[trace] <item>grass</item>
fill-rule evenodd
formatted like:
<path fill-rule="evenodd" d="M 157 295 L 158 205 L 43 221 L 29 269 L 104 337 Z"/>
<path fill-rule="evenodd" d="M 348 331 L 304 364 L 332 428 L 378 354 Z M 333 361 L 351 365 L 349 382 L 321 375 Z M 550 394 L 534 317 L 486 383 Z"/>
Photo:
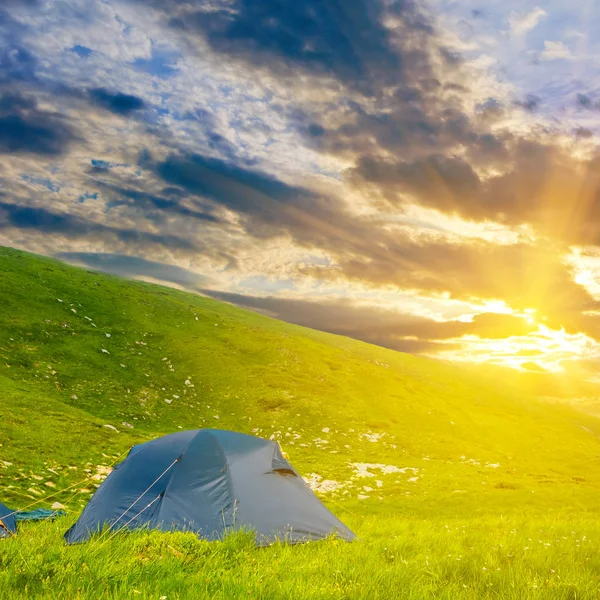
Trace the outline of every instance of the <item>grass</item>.
<path fill-rule="evenodd" d="M 58 541 L 65 524 L 60 522 L 25 526 L 17 537 L 4 543 L 0 558 L 0 589 L 10 590 L 10 598 L 51 597 L 57 599 L 92 598 L 165 598 L 170 599 L 297 598 L 426 599 L 547 598 L 560 599 L 597 598 L 600 591 L 600 556 L 597 550 L 600 528 L 596 518 L 574 518 L 568 514 L 534 518 L 506 518 L 382 520 L 374 516 L 347 516 L 348 524 L 361 532 L 361 540 L 350 544 L 336 541 L 295 546 L 277 545 L 264 549 L 254 549 L 251 535 L 236 533 L 219 543 L 200 541 L 191 534 L 160 534 L 155 532 L 118 535 L 110 545 L 96 541 L 69 548 Z"/>
<path fill-rule="evenodd" d="M 600 420 L 565 406 L 540 402 L 497 380 L 447 364 L 390 351 L 353 340 L 298 327 L 196 295 L 70 267 L 56 261 L 0 247 L 0 501 L 16 509 L 39 500 L 42 508 L 57 500 L 67 506 L 69 516 L 53 523 L 21 524 L 18 537 L 0 543 L 0 597 L 71 598 L 259 598 L 596 598 L 600 594 L 597 514 L 600 507 Z M 244 534 L 235 534 L 222 543 L 205 543 L 185 534 L 121 534 L 104 545 L 64 546 L 61 537 L 103 478 L 107 467 L 133 444 L 173 431 L 201 427 L 230 429 L 278 439 L 297 469 L 315 482 L 329 481 L 321 499 L 361 537 L 355 544 L 331 542 L 256 550 Z"/>

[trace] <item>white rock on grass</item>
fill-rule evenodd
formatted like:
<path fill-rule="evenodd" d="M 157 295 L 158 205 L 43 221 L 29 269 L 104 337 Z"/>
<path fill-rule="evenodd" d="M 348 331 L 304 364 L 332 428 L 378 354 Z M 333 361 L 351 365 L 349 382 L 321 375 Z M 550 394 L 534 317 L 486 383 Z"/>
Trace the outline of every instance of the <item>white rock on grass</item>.
<path fill-rule="evenodd" d="M 323 480 L 322 476 L 321 476 L 316 473 L 312 473 L 304 478 L 308 485 L 313 491 L 325 494 L 328 493 L 332 493 L 346 486 L 347 484 L 333 480 Z"/>
<path fill-rule="evenodd" d="M 112 425 L 108 424 L 105 424 L 104 427 L 114 431 L 117 432 L 118 432 L 118 429 Z"/>
<path fill-rule="evenodd" d="M 104 348 L 103 349 L 102 347 L 101 352 L 106 354 L 110 354 L 110 352 Z"/>
<path fill-rule="evenodd" d="M 405 473 L 408 471 L 415 473 L 419 472 L 419 468 L 407 467 L 398 468 L 397 466 L 378 463 L 351 463 L 351 466 L 354 468 L 356 477 L 375 477 L 375 474 L 370 471 L 375 470 L 380 470 L 382 474 L 401 473 Z"/>
<path fill-rule="evenodd" d="M 374 443 L 378 442 L 382 437 L 386 435 L 385 433 L 372 433 L 368 432 L 370 433 L 366 433 L 360 434 L 363 436 L 362 437 L 366 438 L 369 442 Z"/>
<path fill-rule="evenodd" d="M 96 465 L 96 474 L 91 477 L 92 480 L 98 481 L 102 481 L 113 471 L 112 467 L 103 465 Z"/>
<path fill-rule="evenodd" d="M 330 432 L 330 428 L 328 427 L 326 427 L 322 429 L 323 434 L 324 433 L 328 433 Z"/>

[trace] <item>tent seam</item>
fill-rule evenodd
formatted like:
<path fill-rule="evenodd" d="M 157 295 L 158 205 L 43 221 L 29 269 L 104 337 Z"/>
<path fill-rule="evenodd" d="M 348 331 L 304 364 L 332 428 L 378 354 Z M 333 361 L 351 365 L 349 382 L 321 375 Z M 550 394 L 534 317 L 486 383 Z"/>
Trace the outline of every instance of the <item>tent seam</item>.
<path fill-rule="evenodd" d="M 211 436 L 217 445 L 223 457 L 225 464 L 225 473 L 227 478 L 230 495 L 231 504 L 232 512 L 232 520 L 235 516 L 235 507 L 236 499 L 234 491 L 233 479 L 231 478 L 230 464 L 226 453 L 222 447 L 220 442 L 218 438 L 214 436 L 211 430 L 205 430 L 207 434 Z M 224 527 L 225 529 L 225 522 Z"/>
<path fill-rule="evenodd" d="M 156 509 L 157 515 L 159 515 L 161 510 L 164 499 L 167 493 L 168 488 L 177 469 L 177 463 L 173 469 L 172 469 L 167 482 L 160 497 L 160 500 Z M 185 448 L 180 454 L 176 462 L 179 463 L 181 458 L 182 458 L 188 450 L 190 445 L 203 430 L 201 428 L 191 439 L 188 443 Z M 157 526 L 161 521 L 157 521 Z"/>

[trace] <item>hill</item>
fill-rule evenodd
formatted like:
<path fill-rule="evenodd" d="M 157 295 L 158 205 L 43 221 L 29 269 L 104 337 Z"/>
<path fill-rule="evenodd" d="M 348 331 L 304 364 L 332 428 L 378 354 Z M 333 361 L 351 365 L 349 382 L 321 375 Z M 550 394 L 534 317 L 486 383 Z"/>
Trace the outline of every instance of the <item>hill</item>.
<path fill-rule="evenodd" d="M 383 536 L 388 525 L 404 531 L 405 523 L 444 519 L 495 519 L 508 514 L 553 520 L 553 510 L 561 519 L 595 515 L 600 505 L 600 420 L 568 407 L 546 403 L 520 393 L 516 387 L 466 369 L 373 346 L 365 343 L 292 325 L 198 295 L 67 266 L 57 261 L 0 247 L 0 501 L 21 507 L 70 486 L 41 505 L 46 506 L 56 500 L 67 506 L 73 519 L 112 465 L 132 444 L 177 430 L 204 427 L 231 429 L 279 440 L 293 463 L 337 514 L 366 537 L 371 530 Z"/>

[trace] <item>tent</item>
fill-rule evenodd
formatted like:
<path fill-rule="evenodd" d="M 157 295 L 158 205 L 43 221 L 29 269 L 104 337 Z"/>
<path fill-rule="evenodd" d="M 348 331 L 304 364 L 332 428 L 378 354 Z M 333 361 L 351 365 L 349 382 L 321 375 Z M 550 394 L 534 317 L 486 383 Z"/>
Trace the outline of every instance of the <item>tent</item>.
<path fill-rule="evenodd" d="M 0 539 L 3 538 L 10 537 L 11 535 L 16 533 L 16 520 L 12 510 L 5 506 L 4 504 L 0 503 Z"/>
<path fill-rule="evenodd" d="M 325 507 L 283 455 L 277 443 L 257 437 L 224 430 L 201 429 L 178 432 L 133 447 L 124 461 L 120 463 L 99 487 L 76 522 L 64 535 L 68 543 L 82 542 L 104 527 L 106 531 L 146 528 L 168 531 L 192 531 L 201 538 L 211 540 L 220 539 L 231 529 L 249 529 L 255 531 L 257 545 L 267 545 L 279 539 L 292 543 L 322 539 L 332 534 L 349 541 L 356 536 Z"/>

